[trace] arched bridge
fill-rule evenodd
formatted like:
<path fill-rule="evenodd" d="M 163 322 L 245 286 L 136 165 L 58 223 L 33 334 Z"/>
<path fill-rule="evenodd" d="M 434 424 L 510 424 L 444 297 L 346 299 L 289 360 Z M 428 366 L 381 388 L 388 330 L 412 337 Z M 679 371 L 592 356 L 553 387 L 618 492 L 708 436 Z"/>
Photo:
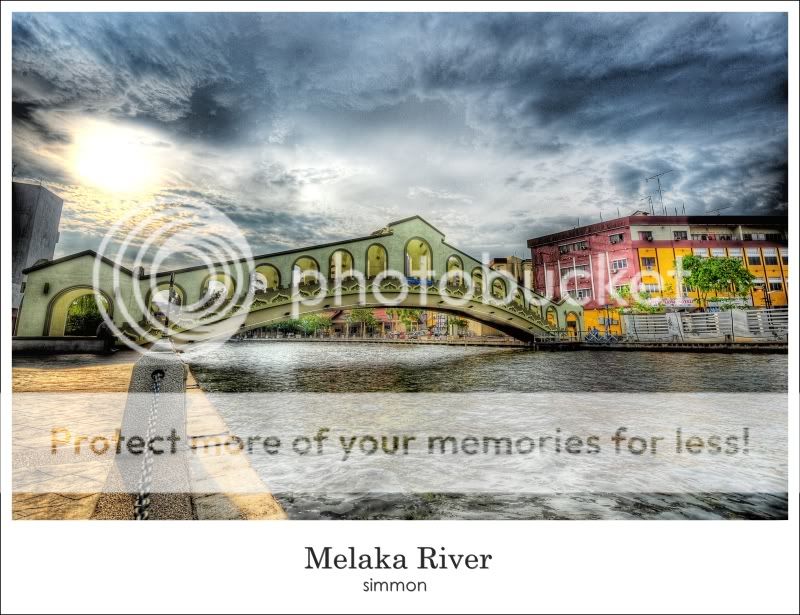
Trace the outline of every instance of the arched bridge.
<path fill-rule="evenodd" d="M 582 309 L 572 302 L 551 302 L 447 243 L 444 234 L 419 216 L 393 222 L 369 235 L 342 241 L 254 257 L 245 267 L 202 265 L 169 271 L 133 272 L 89 250 L 26 269 L 27 279 L 15 335 L 21 336 L 62 336 L 71 332 L 66 331 L 69 307 L 84 295 L 92 295 L 102 303 L 113 323 L 129 338 L 140 343 L 162 325 L 176 342 L 188 343 L 202 336 L 229 335 L 308 313 L 340 308 L 392 306 L 435 310 L 466 317 L 488 325 L 524 341 L 548 336 L 572 323 L 581 329 Z M 198 318 L 181 316 L 183 306 L 205 307 L 204 315 Z M 392 271 L 405 276 L 405 285 Z"/>

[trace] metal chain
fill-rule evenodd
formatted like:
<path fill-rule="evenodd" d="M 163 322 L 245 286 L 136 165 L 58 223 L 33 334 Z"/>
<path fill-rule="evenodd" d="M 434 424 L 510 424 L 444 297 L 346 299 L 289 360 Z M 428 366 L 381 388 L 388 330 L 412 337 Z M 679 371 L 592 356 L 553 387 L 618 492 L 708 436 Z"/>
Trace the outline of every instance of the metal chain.
<path fill-rule="evenodd" d="M 153 396 L 148 417 L 146 440 L 147 445 L 144 451 L 136 501 L 134 508 L 134 515 L 136 520 L 150 520 L 150 492 L 152 485 L 152 472 L 154 457 L 150 444 L 155 434 L 161 383 L 165 375 L 162 370 L 156 370 L 152 372 L 153 388 Z"/>

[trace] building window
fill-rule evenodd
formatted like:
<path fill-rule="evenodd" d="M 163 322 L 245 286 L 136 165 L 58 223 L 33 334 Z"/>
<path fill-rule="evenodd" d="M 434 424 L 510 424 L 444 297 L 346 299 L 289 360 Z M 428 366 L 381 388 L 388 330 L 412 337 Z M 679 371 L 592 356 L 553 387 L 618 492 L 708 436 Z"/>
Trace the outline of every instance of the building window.
<path fill-rule="evenodd" d="M 591 298 L 592 294 L 592 290 L 588 288 L 586 289 L 571 290 L 567 292 L 571 296 L 580 299 L 587 299 Z"/>
<path fill-rule="evenodd" d="M 627 259 L 619 259 L 617 260 L 613 260 L 610 264 L 612 271 L 614 271 L 627 268 Z"/>
<path fill-rule="evenodd" d="M 577 277 L 580 277 L 580 273 L 588 273 L 588 265 L 576 265 L 573 266 L 561 268 L 560 272 L 562 278 L 569 276 L 577 272 Z"/>
<path fill-rule="evenodd" d="M 742 258 L 742 252 L 741 248 L 729 248 L 728 251 L 728 256 L 731 258 Z"/>
<path fill-rule="evenodd" d="M 761 260 L 760 255 L 758 249 L 747 249 L 747 261 L 748 265 L 757 266 L 761 265 Z"/>
<path fill-rule="evenodd" d="M 768 237 L 777 237 L 777 235 L 772 234 L 768 235 L 764 233 L 744 233 L 742 238 L 746 241 L 764 241 L 768 239 Z"/>
<path fill-rule="evenodd" d="M 787 266 L 789 264 L 788 261 L 789 260 L 788 253 L 787 251 L 781 250 L 781 252 L 780 252 L 783 265 Z"/>
<path fill-rule="evenodd" d="M 711 251 L 711 256 L 717 258 L 725 257 L 725 249 L 723 248 L 712 248 Z"/>
<path fill-rule="evenodd" d="M 728 234 L 720 234 L 716 236 L 718 240 L 727 241 L 728 241 L 732 240 L 732 235 Z"/>
<path fill-rule="evenodd" d="M 674 240 L 678 241 L 683 240 L 687 240 L 688 236 L 688 235 L 687 231 L 673 231 L 673 236 Z"/>
<path fill-rule="evenodd" d="M 640 286 L 642 286 L 642 291 L 650 293 L 659 292 L 660 289 L 658 284 L 656 283 L 644 283 Z"/>
<path fill-rule="evenodd" d="M 653 240 L 653 236 L 651 231 L 639 231 L 639 239 L 642 240 L 647 241 L 651 241 Z"/>
<path fill-rule="evenodd" d="M 619 285 L 615 286 L 615 290 L 616 294 L 620 295 L 624 295 L 628 293 L 630 290 L 630 286 L 627 284 L 622 284 L 624 285 Z"/>
<path fill-rule="evenodd" d="M 692 240 L 699 241 L 704 241 L 708 240 L 708 234 L 691 234 Z"/>
<path fill-rule="evenodd" d="M 783 287 L 782 280 L 778 278 L 769 278 L 769 291 L 782 291 Z"/>
<path fill-rule="evenodd" d="M 656 265 L 656 261 L 655 257 L 642 257 L 641 260 L 642 268 L 646 270 L 653 270 Z"/>
<path fill-rule="evenodd" d="M 585 241 L 581 241 L 569 244 L 566 244 L 559 246 L 559 254 L 565 254 L 576 251 L 587 250 L 588 248 L 588 243 Z"/>
<path fill-rule="evenodd" d="M 620 243 L 624 240 L 624 236 L 623 232 L 618 234 L 613 234 L 609 236 L 609 240 L 611 244 L 615 244 Z"/>
<path fill-rule="evenodd" d="M 763 251 L 764 259 L 764 265 L 777 265 L 779 264 L 777 252 L 774 248 L 771 249 L 766 247 Z"/>
<path fill-rule="evenodd" d="M 693 251 L 693 255 L 699 258 L 707 258 L 708 256 L 708 249 L 706 248 L 694 248 Z"/>
<path fill-rule="evenodd" d="M 777 233 L 767 233 L 764 238 L 768 241 L 772 241 L 776 242 L 782 240 L 782 238 L 781 234 Z"/>

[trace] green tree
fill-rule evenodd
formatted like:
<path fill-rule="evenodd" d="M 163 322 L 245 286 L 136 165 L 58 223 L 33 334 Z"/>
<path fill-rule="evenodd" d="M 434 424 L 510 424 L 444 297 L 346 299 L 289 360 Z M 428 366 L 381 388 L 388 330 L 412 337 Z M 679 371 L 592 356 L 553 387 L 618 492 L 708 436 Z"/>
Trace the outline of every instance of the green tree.
<path fill-rule="evenodd" d="M 401 322 L 407 330 L 413 330 L 414 326 L 419 324 L 422 313 L 422 310 L 416 309 L 406 309 L 408 308 L 398 310 L 399 314 L 399 318 Z"/>
<path fill-rule="evenodd" d="M 463 332 L 467 328 L 468 324 L 467 319 L 455 316 L 448 316 L 447 320 L 448 328 L 454 330 L 458 334 Z"/>
<path fill-rule="evenodd" d="M 360 324 L 361 328 L 361 336 L 365 337 L 367 328 L 371 328 L 377 325 L 378 321 L 374 314 L 373 310 L 369 308 L 355 308 L 350 311 L 347 318 L 348 324 Z"/>
<path fill-rule="evenodd" d="M 752 289 L 755 276 L 747 270 L 741 259 L 724 257 L 699 258 L 693 255 L 687 255 L 682 258 L 683 278 L 684 283 L 697 291 L 698 295 L 698 302 L 701 307 L 707 307 L 709 293 L 716 293 L 732 294 L 736 296 L 744 296 Z"/>
<path fill-rule="evenodd" d="M 93 336 L 103 319 L 97 303 L 97 297 L 93 294 L 87 294 L 78 298 L 69 306 L 65 326 L 65 335 L 70 336 Z M 103 301 L 105 309 L 108 309 L 105 298 L 99 298 Z"/>
<path fill-rule="evenodd" d="M 634 299 L 629 285 L 625 284 L 618 290 L 618 294 L 627 302 L 628 306 L 623 308 L 609 308 L 609 312 L 613 315 L 614 310 L 617 310 L 617 313 L 642 314 L 652 314 L 664 312 L 664 307 L 659 305 L 652 305 L 646 301 L 652 296 L 646 291 L 639 292 L 636 301 Z"/>
<path fill-rule="evenodd" d="M 332 323 L 331 318 L 318 314 L 308 314 L 303 316 L 297 321 L 297 325 L 300 331 L 307 335 L 314 335 L 319 331 L 323 331 L 331 327 Z"/>

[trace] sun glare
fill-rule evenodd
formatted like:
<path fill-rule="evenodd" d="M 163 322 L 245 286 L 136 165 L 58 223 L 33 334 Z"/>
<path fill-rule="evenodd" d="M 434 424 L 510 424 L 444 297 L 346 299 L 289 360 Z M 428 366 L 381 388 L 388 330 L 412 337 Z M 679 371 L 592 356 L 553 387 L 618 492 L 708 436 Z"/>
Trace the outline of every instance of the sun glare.
<path fill-rule="evenodd" d="M 115 193 L 136 193 L 148 190 L 156 182 L 158 175 L 157 153 L 153 138 L 145 132 L 117 127 L 107 124 L 92 123 L 80 129 L 76 135 L 73 156 L 74 172 L 82 181 L 104 191 Z"/>

